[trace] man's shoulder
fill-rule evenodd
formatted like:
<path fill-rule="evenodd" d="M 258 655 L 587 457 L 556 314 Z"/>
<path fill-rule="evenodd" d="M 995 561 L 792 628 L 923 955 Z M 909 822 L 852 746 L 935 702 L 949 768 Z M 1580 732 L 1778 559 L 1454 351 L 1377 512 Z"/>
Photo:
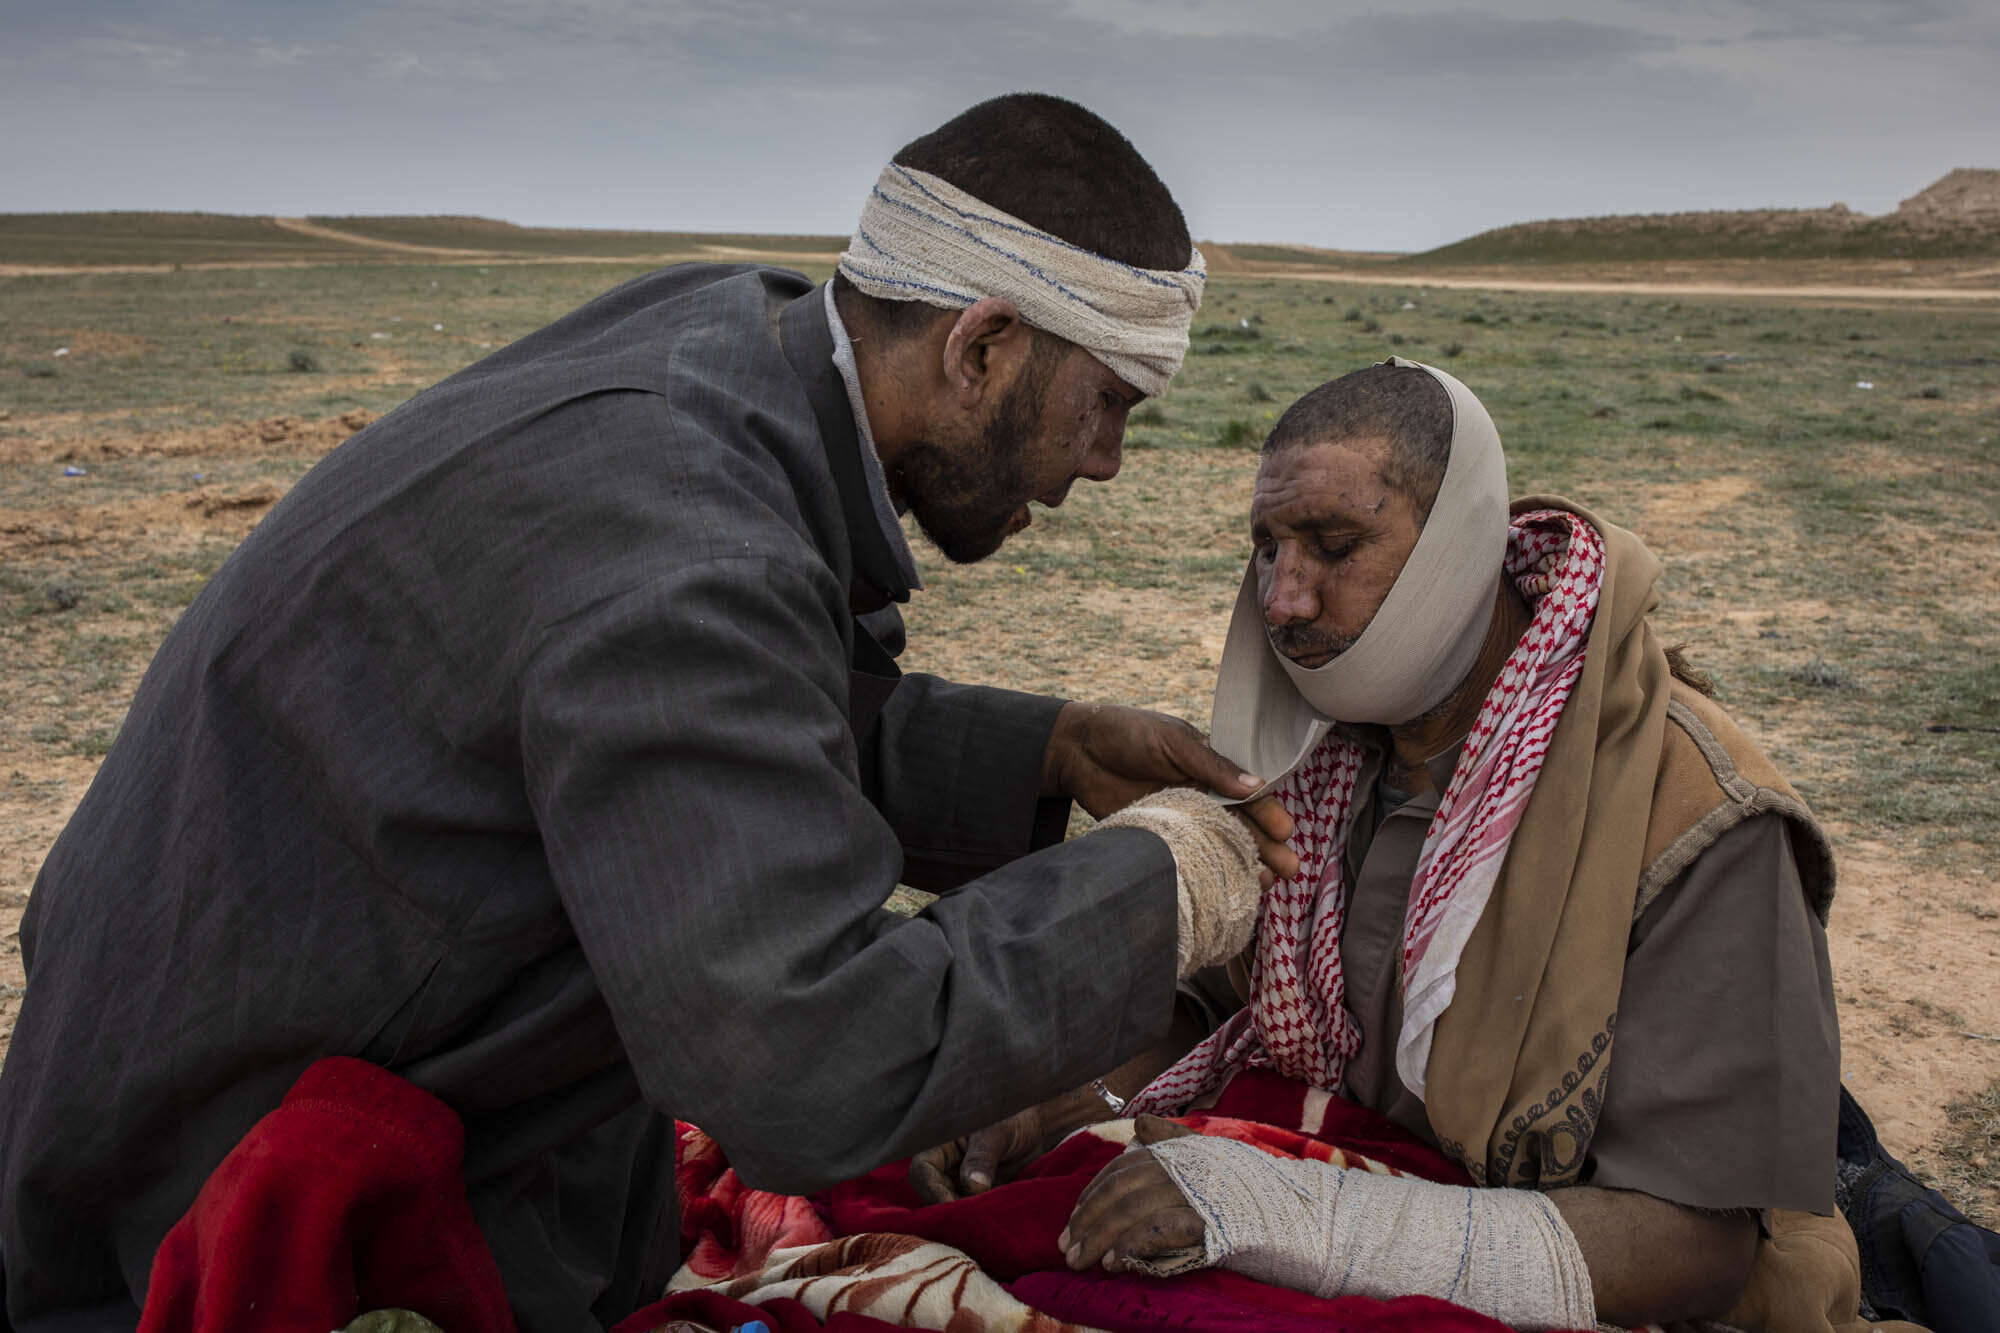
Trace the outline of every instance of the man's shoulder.
<path fill-rule="evenodd" d="M 1823 918 L 1833 893 L 1835 874 L 1830 842 L 1802 797 L 1740 724 L 1715 699 L 1677 678 L 1671 682 L 1659 769 L 1645 842 L 1636 912 L 1641 912 L 1723 834 L 1753 818 L 1769 814 L 1785 822 L 1805 887 L 1815 912 Z"/>
<path fill-rule="evenodd" d="M 821 427 L 778 328 L 785 312 L 815 290 L 801 274 L 752 265 L 683 264 L 634 277 L 413 398 L 358 437 L 355 453 L 415 454 L 430 462 L 443 452 L 477 455 L 481 474 L 500 479 L 538 475 L 552 457 L 564 460 L 564 488 L 572 494 L 595 487 L 620 490 L 669 461 L 678 486 L 692 493 L 705 477 L 733 496 L 747 489 L 792 494 L 825 486 Z"/>
<path fill-rule="evenodd" d="M 732 381 L 754 380 L 783 370 L 785 359 L 776 327 L 783 309 L 814 289 L 809 279 L 793 271 L 749 265 L 683 264 L 640 275 L 608 291 L 460 374 L 468 380 L 545 372 L 570 385 L 671 391 L 678 379 L 713 379 L 715 371 L 726 368 Z"/>

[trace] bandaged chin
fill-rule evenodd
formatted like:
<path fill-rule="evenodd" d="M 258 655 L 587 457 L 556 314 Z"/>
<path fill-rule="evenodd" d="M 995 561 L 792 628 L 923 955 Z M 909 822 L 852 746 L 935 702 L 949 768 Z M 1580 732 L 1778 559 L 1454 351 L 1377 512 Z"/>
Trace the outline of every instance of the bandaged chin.
<path fill-rule="evenodd" d="M 1151 396 L 1163 392 L 1182 364 L 1205 283 L 1205 260 L 1192 248 L 1188 267 L 1178 271 L 1142 269 L 1097 255 L 987 205 L 941 178 L 892 164 L 883 171 L 864 208 L 849 248 L 840 256 L 839 271 L 862 292 L 877 299 L 920 302 L 960 310 L 990 296 L 1012 300 L 1028 324 L 1083 347 L 1129 385 Z"/>
<path fill-rule="evenodd" d="M 1368 626 L 1352 646 L 1319 668 L 1301 668 L 1278 652 L 1267 634 L 1254 560 L 1246 570 L 1225 642 L 1212 715 L 1213 744 L 1219 752 L 1267 779 L 1283 777 L 1317 743 L 1330 722 L 1398 724 L 1416 718 L 1445 700 L 1472 668 L 1487 633 L 1505 551 L 1509 517 L 1505 461 L 1496 427 L 1476 397 L 1457 379 L 1435 368 L 1393 357 L 1391 364 L 1425 370 L 1449 392 L 1455 423 L 1446 472 L 1424 529 L 1391 590 Z"/>

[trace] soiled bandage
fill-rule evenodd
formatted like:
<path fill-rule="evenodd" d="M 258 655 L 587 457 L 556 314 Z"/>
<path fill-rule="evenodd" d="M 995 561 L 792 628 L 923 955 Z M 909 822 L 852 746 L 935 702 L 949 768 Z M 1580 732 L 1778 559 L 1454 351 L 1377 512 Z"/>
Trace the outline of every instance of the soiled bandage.
<path fill-rule="evenodd" d="M 1239 1141 L 1187 1135 L 1147 1147 L 1166 1169 L 1205 1225 L 1204 1244 L 1145 1265 L 1161 1273 L 1211 1265 L 1323 1297 L 1361 1295 L 1382 1299 L 1421 1294 L 1449 1300 L 1519 1329 L 1576 1329 L 1596 1326 L 1593 1294 L 1585 1261 L 1568 1226 L 1546 1195 L 1526 1190 L 1458 1187 L 1304 1160 L 1280 1159 Z"/>
<path fill-rule="evenodd" d="M 880 174 L 838 271 L 869 297 L 963 309 L 990 295 L 1011 299 L 1028 324 L 1083 347 L 1132 387 L 1154 397 L 1163 392 L 1186 357 L 1189 329 L 1205 288 L 1205 262 L 1193 248 L 1182 270 L 1144 269 L 1095 254 L 1000 211 L 935 175 L 892 163 Z"/>
<path fill-rule="evenodd" d="M 1259 858 L 1256 843 L 1244 822 L 1216 797 L 1187 788 L 1168 788 L 1138 801 L 1102 820 L 1098 828 L 1141 828 L 1160 836 L 1173 855 L 1177 873 L 1178 957 L 1177 976 L 1183 978 L 1202 968 L 1224 962 L 1243 951 L 1255 924 L 1261 893 Z"/>

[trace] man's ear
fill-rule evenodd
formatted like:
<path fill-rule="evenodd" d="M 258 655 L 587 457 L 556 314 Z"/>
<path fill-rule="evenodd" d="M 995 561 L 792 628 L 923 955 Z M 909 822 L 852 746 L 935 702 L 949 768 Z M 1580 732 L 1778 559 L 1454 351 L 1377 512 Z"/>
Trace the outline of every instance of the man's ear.
<path fill-rule="evenodd" d="M 986 297 L 962 311 L 948 332 L 943 346 L 941 372 L 960 409 L 970 409 L 1012 379 L 1008 363 L 1028 352 L 1032 334 L 1013 302 L 1003 297 Z"/>

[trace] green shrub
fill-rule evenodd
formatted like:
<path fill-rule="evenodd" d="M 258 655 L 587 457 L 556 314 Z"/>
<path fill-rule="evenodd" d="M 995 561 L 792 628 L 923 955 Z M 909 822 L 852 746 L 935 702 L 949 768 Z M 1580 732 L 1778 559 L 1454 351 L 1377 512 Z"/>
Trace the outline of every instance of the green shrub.
<path fill-rule="evenodd" d="M 1258 447 L 1262 445 L 1263 433 L 1255 423 L 1242 418 L 1230 418 L 1219 428 L 1215 443 L 1226 448 Z"/>

